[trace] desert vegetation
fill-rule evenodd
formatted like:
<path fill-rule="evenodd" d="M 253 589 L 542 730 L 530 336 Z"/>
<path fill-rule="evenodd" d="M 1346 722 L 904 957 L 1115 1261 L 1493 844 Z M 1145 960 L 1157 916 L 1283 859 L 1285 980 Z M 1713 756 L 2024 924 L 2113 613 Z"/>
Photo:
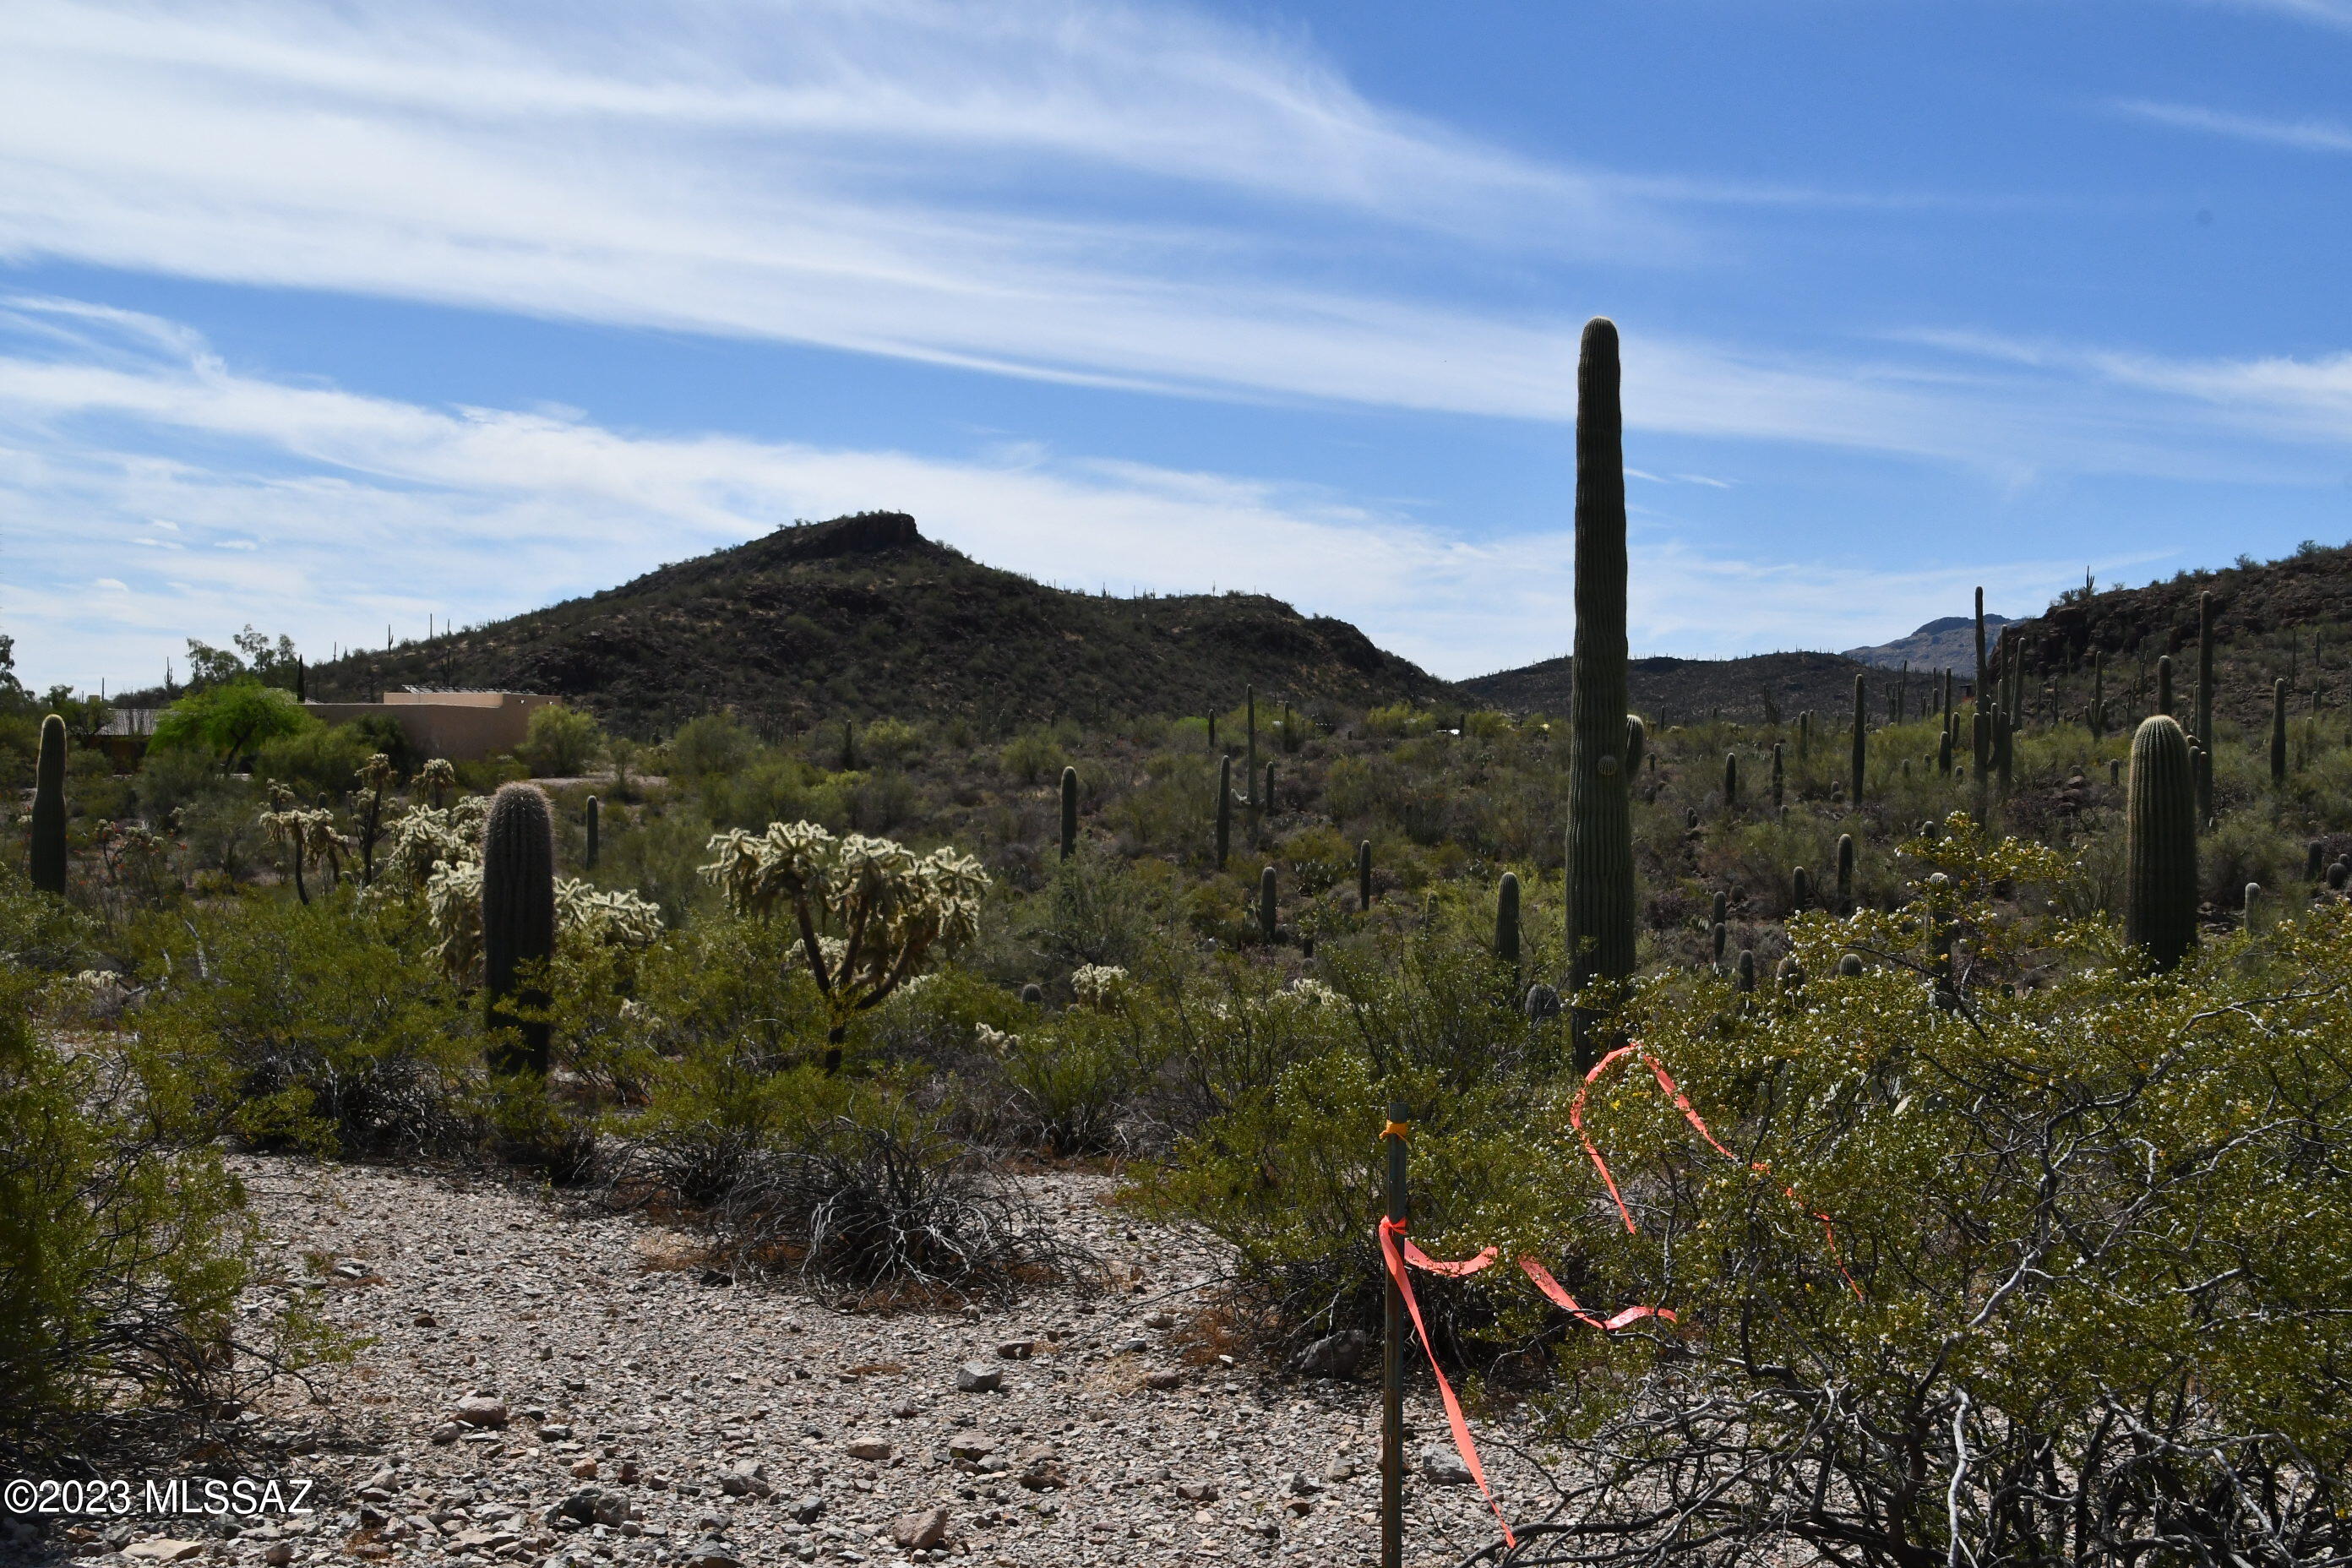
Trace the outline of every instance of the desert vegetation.
<path fill-rule="evenodd" d="M 1358 706 L 1236 680 L 1216 710 L 1004 726 L 858 700 L 785 734 L 709 710 L 652 738 L 609 735 L 587 710 L 551 710 L 520 755 L 455 766 L 307 714 L 290 647 L 202 658 L 135 766 L 83 743 L 103 717 L 6 687 L 11 850 L 0 883 L 0 1465 L 105 1466 L 204 1439 L 249 1381 L 339 1352 L 298 1310 L 258 1339 L 228 1312 L 250 1263 L 226 1148 L 470 1165 L 698 1226 L 729 1263 L 850 1304 L 1002 1299 L 1087 1267 L 988 1176 L 1005 1160 L 1107 1163 L 1136 1212 L 1198 1224 L 1231 1249 L 1221 1328 L 1273 1373 L 1380 1326 L 1380 1133 L 1392 1102 L 1412 1115 L 1412 1237 L 1435 1256 L 1527 1258 L 1593 1310 L 1662 1310 L 1604 1333 L 1552 1307 L 1513 1269 L 1419 1282 L 1433 1340 L 1474 1407 L 1533 1412 L 1558 1496 L 1522 1521 L 1513 1563 L 1741 1561 L 1795 1547 L 1851 1563 L 2329 1563 L 2351 1556 L 2352 1200 L 2352 719 L 2318 700 L 2214 701 L 2216 622 L 2126 677 L 2095 649 L 2012 626 L 1965 677 L 1863 676 L 1846 706 L 1734 720 L 1628 711 L 1614 331 L 1595 323 L 1581 379 L 1575 690 L 1559 713 L 1400 701 Z M 2225 644 L 2224 667 L 2288 649 Z"/>

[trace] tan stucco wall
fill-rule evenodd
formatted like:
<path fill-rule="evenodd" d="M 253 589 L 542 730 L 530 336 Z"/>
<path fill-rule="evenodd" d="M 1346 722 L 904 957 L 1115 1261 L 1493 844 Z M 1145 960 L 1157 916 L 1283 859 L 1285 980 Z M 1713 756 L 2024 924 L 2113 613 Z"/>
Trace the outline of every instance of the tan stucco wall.
<path fill-rule="evenodd" d="M 468 762 L 513 749 L 523 742 L 531 711 L 558 702 L 557 697 L 538 694 L 488 692 L 392 692 L 380 703 L 305 702 L 305 709 L 329 725 L 346 723 L 374 714 L 391 717 L 423 754 Z"/>

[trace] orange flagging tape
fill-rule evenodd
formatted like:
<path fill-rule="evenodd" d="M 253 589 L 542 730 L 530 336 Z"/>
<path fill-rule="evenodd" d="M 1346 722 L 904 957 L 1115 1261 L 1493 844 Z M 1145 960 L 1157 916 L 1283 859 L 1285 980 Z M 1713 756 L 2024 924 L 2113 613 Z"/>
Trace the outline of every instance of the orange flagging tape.
<path fill-rule="evenodd" d="M 1461 1406 L 1439 1363 L 1410 1281 L 1407 1266 L 1446 1277 L 1462 1278 L 1478 1273 L 1499 1260 L 1498 1248 L 1489 1246 L 1470 1258 L 1452 1261 L 1433 1258 L 1406 1237 L 1404 1222 L 1381 1218 L 1378 1234 L 1387 1270 L 1398 1288 L 1426 1354 L 1448 1418 L 1454 1447 L 1500 1525 L 1507 1546 L 1516 1547 L 1516 1539 L 1489 1487 Z M 1607 1165 L 1583 1126 L 1582 1114 L 1588 1093 L 1604 1071 L 1623 1056 L 1639 1053 L 1664 1093 L 1706 1142 L 1719 1153 L 1737 1162 L 1739 1157 L 1717 1140 L 1656 1058 L 1635 1040 L 1609 1053 L 1588 1072 L 1571 1104 L 1570 1120 L 1631 1234 L 1638 1229 Z M 1645 1306 L 1631 1306 L 1604 1320 L 1585 1310 L 1538 1260 L 1523 1255 L 1516 1263 L 1546 1298 L 1589 1327 L 1613 1332 L 1648 1317 L 1675 1322 L 1672 1310 Z M 1822 1226 L 1840 1273 L 1859 1300 L 1864 1294 L 1844 1266 L 1829 1216 L 1806 1206 L 1792 1185 L 1782 1184 L 1784 1194 Z M 1390 1121 L 1381 1136 L 1406 1136 L 1404 1126 Z M 1751 1170 L 1771 1175 L 1767 1163 L 1749 1162 Z"/>
<path fill-rule="evenodd" d="M 1390 1121 L 1385 1123 L 1380 1137 L 1384 1140 L 1391 1136 L 1403 1140 L 1409 1139 L 1410 1129 L 1407 1123 L 1393 1121 Z"/>
<path fill-rule="evenodd" d="M 1629 1235 L 1638 1229 L 1606 1163 L 1583 1126 L 1583 1111 L 1588 1093 L 1604 1072 L 1622 1058 L 1636 1053 L 1650 1068 L 1658 1085 L 1697 1133 L 1717 1152 L 1737 1163 L 1740 1157 L 1717 1140 L 1657 1058 L 1636 1039 L 1608 1053 L 1589 1071 L 1571 1102 L 1570 1121 L 1619 1211 Z M 1836 1268 L 1858 1300 L 1864 1293 L 1844 1265 L 1832 1224 L 1827 1215 L 1806 1205 L 1792 1184 L 1782 1184 L 1781 1191 L 1798 1207 L 1821 1224 Z M 1755 1173 L 1773 1176 L 1768 1162 L 1747 1162 Z"/>
<path fill-rule="evenodd" d="M 1403 1299 L 1416 1331 L 1424 1347 L 1447 1415 L 1454 1446 L 1500 1526 L 1507 1546 L 1516 1548 L 1516 1539 L 1491 1491 L 1457 1398 L 1441 1369 L 1426 1329 L 1400 1251 L 1403 1223 L 1382 1217 L 1379 1234 L 1386 1267 Z M 1423 1255 L 1416 1259 L 1417 1266 L 1433 1267 L 1436 1272 L 1464 1275 L 1475 1272 L 1494 1261 L 1495 1249 L 1489 1248 L 1475 1258 L 1460 1263 L 1442 1264 Z M 1403 1247 L 1416 1254 L 1420 1253 L 1410 1242 L 1402 1242 Z"/>

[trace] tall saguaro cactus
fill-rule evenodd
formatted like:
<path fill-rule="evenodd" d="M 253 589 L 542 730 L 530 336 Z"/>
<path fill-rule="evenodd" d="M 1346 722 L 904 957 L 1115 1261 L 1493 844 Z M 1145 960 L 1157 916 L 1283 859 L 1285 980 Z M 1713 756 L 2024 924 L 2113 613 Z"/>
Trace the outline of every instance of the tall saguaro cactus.
<path fill-rule="evenodd" d="M 2095 649 L 2093 653 L 2093 687 L 2091 700 L 2086 711 L 2086 720 L 2091 737 L 2095 742 L 2103 740 L 2105 725 L 2105 701 L 2103 653 Z"/>
<path fill-rule="evenodd" d="M 599 798 L 593 795 L 587 797 L 585 805 L 585 841 L 584 869 L 592 871 L 596 868 L 600 855 L 601 824 L 601 807 Z"/>
<path fill-rule="evenodd" d="M 1858 808 L 1864 798 L 1865 775 L 1867 723 L 1865 679 L 1858 673 L 1854 679 L 1851 755 L 1851 802 Z"/>
<path fill-rule="evenodd" d="M 1262 868 L 1259 890 L 1258 911 L 1261 940 L 1269 944 L 1275 943 L 1278 938 L 1276 872 L 1271 864 Z"/>
<path fill-rule="evenodd" d="M 1359 841 L 1356 864 L 1360 913 L 1369 911 L 1372 900 L 1372 847 L 1370 839 Z"/>
<path fill-rule="evenodd" d="M 1856 847 L 1853 836 L 1842 834 L 1837 844 L 1836 863 L 1838 913 L 1848 916 L 1853 912 L 1853 888 L 1856 865 Z"/>
<path fill-rule="evenodd" d="M 2273 786 L 2284 786 L 2288 772 L 2287 717 L 2288 710 L 2288 689 L 2286 680 L 2282 678 L 2274 680 L 2269 756 L 2271 776 Z"/>
<path fill-rule="evenodd" d="M 1076 851 L 1078 825 L 1078 778 L 1074 766 L 1066 766 L 1060 780 L 1060 828 L 1059 857 L 1062 861 L 1069 860 Z"/>
<path fill-rule="evenodd" d="M 2192 732 L 2198 742 L 2210 750 L 2214 743 L 2213 718 L 2214 659 L 2214 601 L 2210 590 L 2199 594 L 2198 668 Z M 2200 798 L 2200 816 L 2210 808 L 2210 802 Z"/>
<path fill-rule="evenodd" d="M 1220 757 L 1215 815 L 1215 863 L 1219 871 L 1224 868 L 1230 853 L 1233 801 L 1232 776 L 1232 757 L 1227 754 Z"/>
<path fill-rule="evenodd" d="M 1635 964 L 1635 897 L 1628 774 L 1623 763 L 1627 709 L 1626 525 L 1619 338 L 1613 321 L 1595 317 L 1583 331 L 1578 374 L 1574 576 L 1575 601 L 1566 859 L 1567 946 L 1575 1056 L 1580 1068 L 1596 1059 L 1591 1036 L 1595 1011 L 1585 993 L 1592 984 L 1630 978 Z"/>
<path fill-rule="evenodd" d="M 2158 971 L 2168 970 L 2179 963 L 2197 939 L 2197 879 L 2195 793 L 2189 743 L 2177 722 L 2160 713 L 2143 721 L 2135 735 L 2131 751 L 2126 814 L 2127 877 L 2126 922 L 2126 941 L 2146 950 Z"/>
<path fill-rule="evenodd" d="M 44 719 L 40 731 L 36 774 L 36 789 L 30 824 L 29 876 L 35 889 L 62 896 L 66 890 L 68 857 L 65 787 L 68 736 L 63 718 L 52 713 Z"/>
<path fill-rule="evenodd" d="M 1723 796 L 1727 813 L 1737 813 L 1740 803 L 1740 785 L 1738 762 L 1737 752 L 1726 752 L 1723 774 Z"/>
<path fill-rule="evenodd" d="M 494 795 L 482 835 L 482 924 L 486 997 L 493 1027 L 513 1027 L 520 1044 L 500 1044 L 493 1064 L 499 1072 L 548 1072 L 551 1032 L 545 1016 L 519 1018 L 511 1011 L 518 1008 L 542 1014 L 548 1003 L 543 966 L 553 953 L 555 923 L 553 830 L 548 798 L 535 784 L 510 782 Z"/>
<path fill-rule="evenodd" d="M 1988 711 L 1990 694 L 1988 689 L 1988 664 L 1983 589 L 1979 585 L 1974 592 L 1974 627 L 1975 679 L 1972 689 L 1975 712 L 1979 719 Z M 1972 776 L 1982 782 L 1987 773 L 1990 738 L 1989 726 L 1979 722 L 1972 727 Z"/>
<path fill-rule="evenodd" d="M 2169 654 L 2158 657 L 2157 664 L 2157 694 L 2154 713 L 2169 716 L 2173 713 L 2175 702 L 2173 668 Z"/>
<path fill-rule="evenodd" d="M 1517 973 L 1520 965 L 1520 888 L 1517 874 L 1506 871 L 1498 882 L 1495 939 L 1496 958 Z"/>

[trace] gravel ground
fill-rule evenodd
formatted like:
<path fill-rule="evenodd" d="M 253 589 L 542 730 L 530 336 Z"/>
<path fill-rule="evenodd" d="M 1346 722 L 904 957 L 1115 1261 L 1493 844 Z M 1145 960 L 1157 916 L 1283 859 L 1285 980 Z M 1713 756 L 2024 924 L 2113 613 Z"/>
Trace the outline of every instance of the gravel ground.
<path fill-rule="evenodd" d="M 695 1239 L 633 1218 L 574 1213 L 528 1191 L 430 1173 L 249 1158 L 239 1163 L 286 1281 L 254 1291 L 247 1310 L 277 1311 L 295 1281 L 323 1279 L 326 1315 L 368 1341 L 351 1364 L 314 1375 L 315 1395 L 291 1386 L 257 1417 L 297 1447 L 288 1473 L 318 1482 L 313 1516 L 231 1524 L 137 1517 L 68 1544 L 84 1561 L 301 1563 L 471 1561 L 599 1568 L 600 1564 L 984 1563 L 1013 1568 L 1252 1561 L 1351 1564 L 1376 1561 L 1378 1409 L 1372 1384 L 1270 1377 L 1215 1357 L 1193 1322 L 1221 1267 L 1213 1243 L 1136 1222 L 1106 1205 L 1108 1179 L 1069 1173 L 1023 1178 L 1025 1194 L 1059 1229 L 1107 1264 L 1108 1291 L 1045 1290 L 1007 1310 L 840 1313 L 786 1286 L 731 1281 L 702 1266 Z M 1494 1532 L 1475 1489 L 1418 1475 L 1408 1485 L 1408 1563 L 1450 1564 Z M 1433 1398 L 1414 1397 L 1408 1411 L 1416 1460 L 1445 1429 Z M 1496 1449 L 1486 1457 L 1497 1487 L 1534 1496 L 1535 1481 Z"/>

